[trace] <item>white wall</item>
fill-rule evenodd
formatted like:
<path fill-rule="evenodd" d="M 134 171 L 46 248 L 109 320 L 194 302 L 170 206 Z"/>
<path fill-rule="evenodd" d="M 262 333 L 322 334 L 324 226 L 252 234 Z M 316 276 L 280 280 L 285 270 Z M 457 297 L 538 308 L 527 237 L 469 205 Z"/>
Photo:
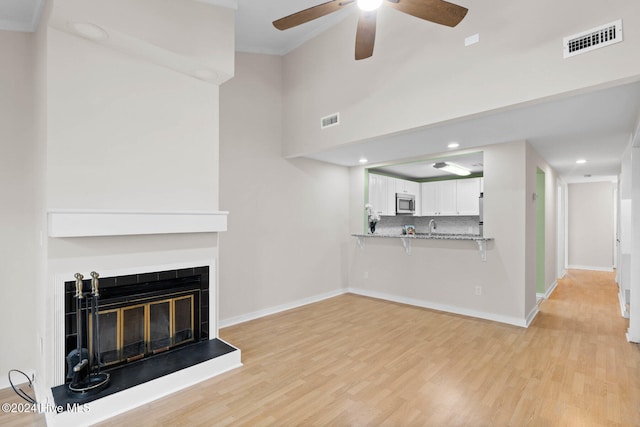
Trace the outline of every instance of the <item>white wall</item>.
<path fill-rule="evenodd" d="M 557 194 L 558 180 L 556 171 L 527 143 L 527 189 L 526 193 L 527 201 L 527 257 L 526 255 L 528 284 L 532 280 L 535 284 L 536 278 L 536 214 L 535 210 L 536 202 L 532 197 L 536 190 L 536 173 L 537 169 L 543 170 L 545 178 L 545 276 L 544 280 L 545 292 L 551 288 L 558 278 L 557 274 L 558 250 L 557 240 L 558 216 Z M 531 308 L 535 302 L 527 299 L 527 307 Z M 531 297 L 531 292 L 527 292 L 527 296 Z"/>
<path fill-rule="evenodd" d="M 94 209 L 158 211 L 167 210 L 218 210 L 218 87 L 143 60 L 138 59 L 81 38 L 49 28 L 48 48 L 48 208 L 53 209 Z"/>
<path fill-rule="evenodd" d="M 2 346 L 0 353 L 0 388 L 8 387 L 7 372 L 13 368 L 31 372 L 36 368 L 36 309 L 33 305 L 36 299 L 37 259 L 37 246 L 38 238 L 36 213 L 37 205 L 38 183 L 36 135 L 34 126 L 35 112 L 34 73 L 35 47 L 33 34 L 0 31 L 0 49 L 3 58 L 0 70 L 0 198 L 2 205 L 0 212 L 0 269 L 2 276 L 0 286 L 0 325 L 3 325 Z M 16 376 L 20 383 L 24 382 L 24 377 Z"/>
<path fill-rule="evenodd" d="M 37 291 L 40 297 L 35 298 L 37 333 L 33 335 L 36 340 L 36 356 L 38 362 L 35 368 L 38 373 L 34 379 L 37 388 L 43 379 L 48 366 L 48 361 L 43 357 L 46 344 L 46 331 L 49 326 L 50 320 L 48 316 L 49 310 L 48 300 L 45 291 L 48 278 L 47 272 L 48 268 L 47 261 L 48 244 L 47 233 L 47 210 L 46 199 L 47 183 L 46 179 L 47 171 L 47 42 L 48 36 L 47 23 L 51 10 L 52 4 L 51 0 L 45 0 L 39 25 L 35 34 L 35 44 L 34 85 L 36 104 L 36 111 L 34 125 L 37 147 L 33 157 L 37 165 L 35 177 L 37 181 L 36 188 L 36 222 L 33 229 L 39 233 L 39 244 L 36 253 L 36 264 L 37 278 L 35 282 Z"/>
<path fill-rule="evenodd" d="M 640 134 L 638 127 L 634 136 L 631 151 L 631 170 L 630 185 L 628 188 L 632 202 L 631 244 L 629 276 L 630 286 L 630 313 L 629 328 L 627 333 L 627 337 L 631 342 L 640 343 L 640 316 L 637 309 L 640 305 L 640 216 L 638 213 L 638 205 L 640 205 L 640 173 L 636 173 L 640 170 Z"/>
<path fill-rule="evenodd" d="M 618 251 L 618 264 L 616 268 L 616 280 L 619 286 L 619 299 L 621 307 L 622 316 L 629 317 L 629 312 L 627 305 L 630 301 L 630 294 L 631 282 L 630 278 L 632 249 L 632 208 L 633 204 L 632 199 L 632 190 L 631 186 L 632 180 L 632 144 L 631 141 L 623 154 L 618 182 L 618 221 L 616 233 L 617 245 L 614 249 Z"/>
<path fill-rule="evenodd" d="M 556 244 L 557 257 L 556 266 L 556 278 L 562 278 L 566 272 L 567 258 L 566 236 L 567 220 L 567 190 L 568 188 L 566 183 L 560 178 L 558 178 L 556 189 L 557 198 L 556 200 L 557 212 L 556 229 L 557 227 Z"/>
<path fill-rule="evenodd" d="M 220 236 L 220 310 L 222 324 L 230 324 L 288 306 L 340 292 L 346 285 L 346 263 L 345 254 L 348 237 L 349 169 L 315 161 L 302 159 L 287 160 L 282 158 L 282 108 L 282 57 L 238 53 L 236 59 L 236 76 L 221 87 L 220 186 L 220 209 L 230 211 L 228 231 Z"/>
<path fill-rule="evenodd" d="M 556 172 L 544 161 L 545 169 L 545 193 L 546 197 L 545 208 L 545 241 L 546 245 L 545 252 L 546 257 L 545 262 L 545 292 L 557 283 L 556 282 L 559 277 L 558 272 L 558 204 L 558 178 Z"/>
<path fill-rule="evenodd" d="M 535 2 L 496 0 L 486 4 L 462 0 L 457 2 L 470 10 L 462 22 L 453 29 L 422 21 L 385 7 L 379 10 L 374 54 L 370 59 L 354 61 L 354 41 L 357 13 L 352 14 L 335 26 L 285 56 L 285 154 L 291 156 L 315 152 L 334 146 L 416 128 L 562 94 L 576 92 L 637 77 L 640 71 L 640 2 L 626 0 L 598 1 L 544 0 Z M 564 60 L 561 40 L 565 37 L 622 18 L 624 27 L 624 42 Z M 319 118 L 340 111 L 341 125 L 320 131 Z M 480 43 L 464 47 L 465 37 L 480 33 Z"/>
<path fill-rule="evenodd" d="M 613 222 L 614 184 L 610 182 L 596 182 L 594 183 L 576 183 L 568 185 L 568 260 L 569 268 L 577 268 L 612 271 L 613 265 L 613 243 L 614 237 Z"/>

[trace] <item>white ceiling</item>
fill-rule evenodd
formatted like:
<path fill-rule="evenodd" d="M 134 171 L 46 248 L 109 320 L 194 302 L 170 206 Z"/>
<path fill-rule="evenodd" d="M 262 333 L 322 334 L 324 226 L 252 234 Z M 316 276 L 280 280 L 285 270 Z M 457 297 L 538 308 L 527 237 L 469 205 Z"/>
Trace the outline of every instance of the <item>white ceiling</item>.
<path fill-rule="evenodd" d="M 0 0 L 0 30 L 19 31 L 35 31 L 40 15 L 44 0 Z"/>
<path fill-rule="evenodd" d="M 285 31 L 278 30 L 272 25 L 273 21 L 299 11 L 322 3 L 329 0 L 238 0 L 238 8 L 236 12 L 236 50 L 243 52 L 262 53 L 266 54 L 283 55 L 336 24 L 355 11 L 353 7 L 348 7 L 324 17 Z"/>
<path fill-rule="evenodd" d="M 446 151 L 446 145 L 453 140 L 461 144 L 459 149 L 468 149 L 484 145 L 526 139 L 541 156 L 569 182 L 584 181 L 584 175 L 591 175 L 590 180 L 608 179 L 618 173 L 622 152 L 637 129 L 640 116 L 640 81 L 569 97 L 534 103 L 503 111 L 494 112 L 394 135 L 387 135 L 373 140 L 355 143 L 308 156 L 316 159 L 348 166 L 356 165 L 361 157 L 367 157 L 370 163 L 382 163 L 415 157 L 424 157 Z M 323 2 L 322 0 L 237 0 L 236 21 L 236 50 L 241 51 L 282 55 L 331 27 L 354 11 L 347 7 L 341 11 L 286 31 L 276 30 L 270 23 L 276 19 Z M 0 29 L 19 31 L 34 31 L 44 0 L 0 0 Z M 586 165 L 576 165 L 577 158 L 587 159 Z M 197 0 L 215 4 L 217 0 Z"/>
<path fill-rule="evenodd" d="M 436 162 L 446 162 L 460 166 L 468 170 L 472 173 L 481 173 L 484 169 L 484 157 L 482 151 L 478 151 L 471 153 L 441 156 L 426 160 L 414 161 L 403 163 L 387 165 L 369 169 L 370 171 L 382 173 L 408 179 L 425 179 L 439 177 L 450 177 L 453 176 L 449 173 L 433 167 Z"/>

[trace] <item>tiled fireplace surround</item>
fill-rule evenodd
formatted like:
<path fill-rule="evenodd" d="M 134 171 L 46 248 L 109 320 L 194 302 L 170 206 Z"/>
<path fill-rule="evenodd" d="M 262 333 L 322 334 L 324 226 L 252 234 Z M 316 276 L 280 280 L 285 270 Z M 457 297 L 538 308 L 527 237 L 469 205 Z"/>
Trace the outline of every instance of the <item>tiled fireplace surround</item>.
<path fill-rule="evenodd" d="M 73 275 L 78 271 L 86 277 L 95 269 L 103 278 L 205 266 L 209 268 L 209 316 L 210 322 L 209 339 L 218 338 L 218 293 L 216 265 L 218 233 L 226 230 L 226 212 L 153 213 L 135 212 L 65 212 L 49 212 L 48 225 L 50 256 L 48 267 L 51 286 L 47 300 L 53 303 L 47 310 L 52 320 L 46 335 L 50 337 L 44 365 L 46 384 L 40 384 L 37 390 L 39 402 L 53 403 L 50 388 L 65 383 L 65 366 L 64 283 L 73 280 Z M 88 403 L 87 412 L 64 412 L 57 414 L 46 411 L 48 426 L 88 425 L 142 405 L 241 365 L 240 354 L 238 350 Z"/>

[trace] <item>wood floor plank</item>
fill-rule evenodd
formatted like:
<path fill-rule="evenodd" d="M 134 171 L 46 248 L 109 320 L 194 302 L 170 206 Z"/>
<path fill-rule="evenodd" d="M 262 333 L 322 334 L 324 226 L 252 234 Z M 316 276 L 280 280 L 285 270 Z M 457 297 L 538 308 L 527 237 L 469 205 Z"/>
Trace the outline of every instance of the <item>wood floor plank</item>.
<path fill-rule="evenodd" d="M 351 425 L 394 426 L 406 425 L 461 426 L 640 426 L 640 345 L 627 343 L 625 334 L 629 321 L 620 316 L 616 285 L 613 273 L 570 270 L 550 298 L 541 303 L 539 315 L 527 329 L 348 294 L 221 330 L 221 337 L 242 349 L 244 366 L 102 423 L 103 427 L 126 425 L 253 426 L 347 426 Z"/>
<path fill-rule="evenodd" d="M 44 427 L 46 424 L 44 415 L 37 412 L 37 408 L 27 402 L 15 393 L 11 388 L 0 390 L 0 404 L 2 404 L 2 409 L 0 412 L 0 426 L 7 427 Z M 16 384 L 16 389 L 21 390 L 29 396 L 34 397 L 35 395 L 34 391 L 26 384 Z M 9 406 L 5 406 L 7 403 Z"/>

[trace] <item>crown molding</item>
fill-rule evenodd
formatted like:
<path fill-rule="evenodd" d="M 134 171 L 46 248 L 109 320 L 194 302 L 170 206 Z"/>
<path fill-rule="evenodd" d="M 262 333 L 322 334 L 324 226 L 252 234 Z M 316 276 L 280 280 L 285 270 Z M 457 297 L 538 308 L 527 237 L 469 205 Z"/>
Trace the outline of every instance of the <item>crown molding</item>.
<path fill-rule="evenodd" d="M 194 0 L 196 1 L 207 4 L 217 6 L 225 7 L 230 9 L 237 10 L 238 8 L 238 1 L 236 0 Z"/>

